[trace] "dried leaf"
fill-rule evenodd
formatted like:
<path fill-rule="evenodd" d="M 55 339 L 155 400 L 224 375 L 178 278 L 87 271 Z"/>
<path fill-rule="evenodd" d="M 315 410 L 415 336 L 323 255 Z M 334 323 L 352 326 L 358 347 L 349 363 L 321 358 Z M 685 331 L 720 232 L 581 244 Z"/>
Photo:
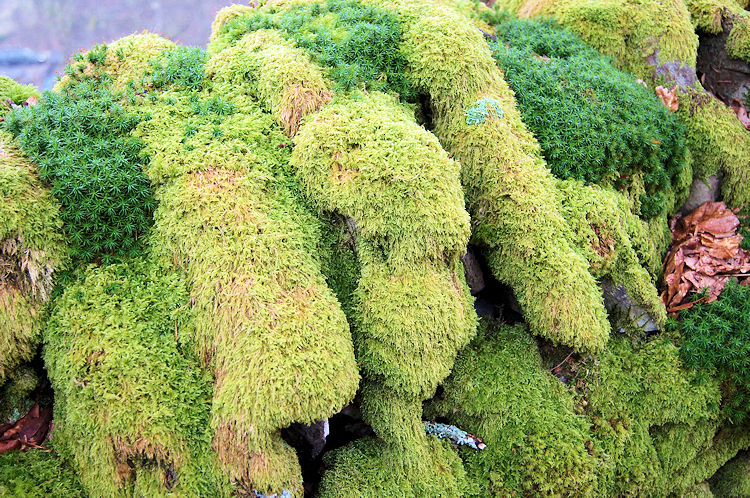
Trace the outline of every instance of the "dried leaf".
<path fill-rule="evenodd" d="M 676 91 L 677 87 L 675 85 L 671 90 L 661 86 L 657 86 L 655 90 L 657 95 L 668 109 L 673 112 L 677 111 L 679 107 L 679 104 Z"/>
<path fill-rule="evenodd" d="M 0 425 L 0 453 L 16 449 L 23 449 L 27 447 L 37 447 L 43 444 L 49 434 L 52 416 L 52 407 L 41 408 L 37 403 L 35 403 L 26 415 L 14 423 Z"/>
<path fill-rule="evenodd" d="M 731 106 L 740 121 L 747 130 L 750 130 L 750 116 L 748 116 L 747 110 L 744 104 L 740 100 L 735 98 L 731 101 Z"/>
<path fill-rule="evenodd" d="M 721 202 L 706 202 L 691 213 L 681 218 L 674 218 L 670 225 L 673 232 L 672 243 L 664 263 L 664 280 L 665 288 L 662 294 L 662 299 L 669 312 L 676 312 L 690 307 L 699 302 L 711 302 L 717 299 L 729 279 L 733 277 L 747 280 L 747 274 L 750 270 L 750 252 L 740 249 L 743 236 L 737 233 L 740 223 L 735 212 L 729 209 Z M 709 290 L 704 298 L 692 302 L 692 295 L 705 288 Z"/>

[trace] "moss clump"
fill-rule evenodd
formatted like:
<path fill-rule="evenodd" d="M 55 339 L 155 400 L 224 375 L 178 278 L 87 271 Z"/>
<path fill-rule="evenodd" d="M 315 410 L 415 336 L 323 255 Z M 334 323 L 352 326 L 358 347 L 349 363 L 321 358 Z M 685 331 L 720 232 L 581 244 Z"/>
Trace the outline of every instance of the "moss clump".
<path fill-rule="evenodd" d="M 730 30 L 725 47 L 727 55 L 734 58 L 750 62 L 750 14 L 744 10 L 745 6 L 734 0 L 684 0 L 690 12 L 693 24 L 698 32 L 707 33 L 717 35 L 722 33 L 727 26 Z"/>
<path fill-rule="evenodd" d="M 106 78 L 102 81 L 88 80 L 82 83 L 68 85 L 63 93 L 46 93 L 39 104 L 17 110 L 6 119 L 7 128 L 17 136 L 21 148 L 38 164 L 40 177 L 51 184 L 53 193 L 62 206 L 60 214 L 71 245 L 72 258 L 85 262 L 102 258 L 106 260 L 113 257 L 137 254 L 141 249 L 141 239 L 150 226 L 154 204 L 148 180 L 141 170 L 143 162 L 140 142 L 128 135 L 143 117 L 125 111 L 120 103 L 121 95 L 111 92 L 107 86 L 112 82 Z"/>
<path fill-rule="evenodd" d="M 569 229 L 561 215 L 554 180 L 541 157 L 538 144 L 523 124 L 511 91 L 504 81 L 481 34 L 468 19 L 448 8 L 429 2 L 392 1 L 387 4 L 397 10 L 404 33 L 402 47 L 408 61 L 407 74 L 417 89 L 429 95 L 435 131 L 443 146 L 462 162 L 462 182 L 473 224 L 472 239 L 486 249 L 493 275 L 513 288 L 533 332 L 582 350 L 599 351 L 605 344 L 610 330 L 600 293 L 585 261 L 572 250 L 565 235 Z M 467 125 L 464 111 L 481 98 L 493 98 L 502 105 L 503 118 L 491 117 L 479 125 Z"/>
<path fill-rule="evenodd" d="M 714 497 L 721 498 L 739 498 L 750 495 L 750 454 L 747 452 L 742 452 L 722 467 L 710 480 L 710 487 Z"/>
<path fill-rule="evenodd" d="M 336 82 L 335 91 L 346 91 L 357 88 L 366 88 L 372 91 L 394 91 L 407 101 L 417 97 L 404 74 L 406 64 L 404 56 L 397 48 L 401 38 L 401 29 L 397 18 L 388 10 L 375 5 L 365 5 L 355 0 L 328 0 L 320 3 L 307 2 L 288 4 L 282 9 L 275 9 L 273 5 L 260 11 L 249 12 L 218 24 L 209 51 L 216 53 L 248 33 L 262 29 L 273 29 L 281 32 L 299 47 L 309 52 L 316 62 L 328 69 L 328 76 Z"/>
<path fill-rule="evenodd" d="M 47 497 L 64 498 L 78 498 L 87 496 L 78 479 L 70 468 L 54 451 L 33 449 L 25 452 L 13 451 L 0 454 L 0 496 L 9 497 L 43 498 Z"/>
<path fill-rule="evenodd" d="M 42 307 L 49 297 L 57 274 L 66 268 L 68 261 L 68 249 L 63 235 L 58 203 L 37 176 L 35 167 L 22 155 L 7 132 L 0 132 L 0 386 L 15 367 L 32 358 L 40 341 L 39 329 Z"/>
<path fill-rule="evenodd" d="M 205 79 L 204 66 L 208 56 L 203 49 L 188 47 L 174 47 L 163 52 L 160 57 L 155 59 L 150 62 L 153 68 L 150 75 L 150 85 L 154 88 L 161 88 L 167 86 L 174 86 L 191 90 L 201 90 Z"/>
<path fill-rule="evenodd" d="M 20 105 L 25 102 L 28 98 L 33 97 L 40 98 L 41 95 L 38 89 L 32 85 L 21 85 L 9 77 L 4 75 L 0 75 L 0 103 L 10 100 L 15 104 Z"/>
<path fill-rule="evenodd" d="M 403 453 L 374 439 L 360 439 L 345 447 L 327 454 L 325 458 L 325 466 L 330 469 L 325 473 L 320 486 L 319 497 L 324 498 L 361 496 L 366 497 L 397 496 L 408 497 L 464 496 L 469 487 L 461 461 L 445 444 L 433 438 L 428 438 L 423 446 L 419 447 L 415 456 L 419 458 L 407 464 Z"/>
<path fill-rule="evenodd" d="M 656 248 L 656 255 L 645 243 L 651 236 L 647 225 L 633 214 L 630 203 L 616 192 L 593 186 L 586 186 L 579 182 L 567 180 L 558 182 L 558 190 L 561 194 L 562 213 L 571 228 L 571 246 L 589 262 L 590 272 L 598 279 L 606 278 L 625 289 L 627 295 L 633 304 L 624 320 L 625 329 L 640 332 L 645 325 L 661 328 L 666 320 L 666 311 L 654 283 L 654 279 L 644 267 L 653 267 L 649 260 L 655 258 L 660 262 L 665 246 Z M 662 216 L 661 223 L 666 224 L 666 218 Z"/>
<path fill-rule="evenodd" d="M 593 496 L 600 456 L 595 456 L 586 418 L 575 412 L 573 398 L 562 383 L 541 367 L 541 360 L 535 341 L 524 327 L 510 327 L 491 322 L 482 324 L 480 332 L 471 345 L 460 353 L 453 371 L 444 386 L 445 390 L 441 399 L 430 404 L 427 411 L 430 416 L 447 416 L 450 422 L 482 437 L 487 446 L 483 451 L 461 449 L 460 454 L 464 460 L 468 475 L 474 486 L 469 496 L 555 495 Z"/>
<path fill-rule="evenodd" d="M 729 56 L 746 62 L 750 62 L 750 16 L 747 12 L 743 11 L 741 15 L 735 16 L 732 20 L 733 25 L 726 43 L 726 51 Z"/>
<path fill-rule="evenodd" d="M 129 496 L 134 486 L 143 487 L 140 481 L 155 472 L 161 476 L 149 491 L 149 495 L 193 493 L 197 495 L 220 494 L 227 484 L 214 467 L 208 430 L 210 411 L 210 377 L 201 373 L 197 363 L 181 346 L 181 339 L 191 326 L 185 311 L 190 298 L 181 278 L 137 260 L 101 268 L 89 267 L 78 282 L 68 285 L 61 297 L 57 299 L 46 330 L 44 359 L 55 393 L 55 445 L 63 456 L 72 463 L 88 493 L 94 496 Z"/>
<path fill-rule="evenodd" d="M 554 175 L 563 179 L 575 179 L 622 189 L 632 189 L 635 178 L 643 179 L 640 185 L 645 190 L 637 200 L 636 210 L 644 219 L 665 214 L 667 201 L 665 191 L 673 187 L 686 160 L 686 152 L 682 126 L 657 97 L 635 81 L 633 77 L 615 69 L 610 62 L 585 44 L 569 30 L 564 30 L 551 21 L 512 20 L 497 25 L 498 42 L 492 45 L 493 54 L 515 94 L 524 121 L 539 140 L 546 161 Z"/>
<path fill-rule="evenodd" d="M 0 425 L 7 423 L 13 423 L 25 415 L 31 409 L 33 402 L 30 395 L 39 387 L 39 377 L 34 370 L 27 365 L 15 369 L 10 378 L 0 389 Z"/>
<path fill-rule="evenodd" d="M 701 372 L 703 376 L 715 375 L 722 381 L 723 403 L 727 415 L 733 422 L 745 422 L 750 414 L 750 357 L 747 352 L 750 347 L 750 288 L 730 280 L 724 289 L 719 299 L 709 304 L 699 304 L 680 313 L 679 320 L 670 322 L 670 330 L 678 331 L 685 340 L 680 349 L 682 357 L 687 365 Z"/>
<path fill-rule="evenodd" d="M 329 82 L 324 78 L 322 69 L 315 65 L 305 52 L 284 39 L 280 32 L 272 30 L 261 30 L 247 34 L 234 44 L 213 57 L 207 71 L 214 84 L 216 92 L 226 95 L 254 96 L 259 99 L 266 109 L 272 113 L 288 135 L 294 135 L 299 127 L 302 117 L 318 110 L 332 99 Z"/>
<path fill-rule="evenodd" d="M 685 368 L 679 358 L 679 349 L 665 338 L 657 338 L 637 347 L 627 339 L 612 340 L 605 353 L 585 365 L 581 382 L 585 411 L 591 418 L 594 441 L 607 457 L 599 473 L 597 494 L 603 496 L 638 495 L 652 492 L 658 495 L 680 494 L 688 487 L 709 477 L 723 462 L 717 464 L 704 461 L 702 465 L 694 466 L 704 452 L 711 451 L 720 420 L 718 383 L 712 380 L 700 383 L 693 372 Z"/>
<path fill-rule="evenodd" d="M 739 207 L 750 199 L 750 136 L 731 110 L 708 93 L 689 90 L 679 94 L 680 107 L 677 112 L 685 125 L 687 142 L 693 155 L 695 176 L 699 178 L 705 178 L 723 171 L 722 198 L 730 207 Z"/>

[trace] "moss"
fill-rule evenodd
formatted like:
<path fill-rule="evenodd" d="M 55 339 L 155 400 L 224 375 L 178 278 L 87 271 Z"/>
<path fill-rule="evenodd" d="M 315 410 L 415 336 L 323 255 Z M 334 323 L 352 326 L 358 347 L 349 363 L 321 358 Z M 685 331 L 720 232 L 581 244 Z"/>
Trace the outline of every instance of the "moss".
<path fill-rule="evenodd" d="M 43 498 L 53 496 L 57 498 L 79 498 L 87 496 L 78 479 L 68 465 L 53 451 L 49 449 L 41 450 L 33 449 L 25 452 L 13 451 L 0 454 L 0 496 L 9 497 Z"/>
<path fill-rule="evenodd" d="M 460 460 L 450 449 L 436 439 L 424 436 L 425 444 L 419 446 L 418 453 L 407 456 L 375 439 L 361 439 L 327 454 L 325 458 L 326 471 L 321 482 L 319 494 L 320 498 L 339 497 L 378 497 L 382 496 L 421 497 L 463 496 L 468 486 Z"/>
<path fill-rule="evenodd" d="M 76 54 L 73 60 L 66 69 L 65 74 L 55 86 L 53 91 L 61 91 L 66 87 L 78 81 L 89 79 L 99 79 L 103 73 L 108 74 L 111 79 L 108 87 L 115 91 L 123 91 L 130 88 L 144 89 L 144 80 L 152 71 L 154 61 L 160 58 L 164 52 L 175 48 L 174 43 L 158 35 L 144 31 L 140 34 L 134 34 L 115 41 L 110 44 L 97 46 L 90 51 Z"/>
<path fill-rule="evenodd" d="M 664 325 L 666 318 L 666 311 L 651 276 L 643 265 L 649 261 L 641 261 L 632 241 L 637 243 L 650 237 L 643 222 L 633 214 L 629 203 L 617 193 L 600 188 L 585 186 L 579 182 L 559 181 L 558 189 L 562 195 L 562 212 L 572 230 L 571 244 L 589 263 L 591 273 L 598 279 L 606 277 L 625 289 L 629 298 L 660 328 Z M 628 317 L 632 327 L 638 330 L 638 324 L 643 317 L 637 315 Z M 661 216 L 661 223 L 666 224 L 666 217 Z M 638 311 L 632 308 L 630 313 Z"/>
<path fill-rule="evenodd" d="M 601 296 L 584 260 L 573 251 L 566 239 L 567 226 L 561 215 L 553 178 L 540 155 L 539 146 L 523 124 L 511 91 L 502 79 L 481 33 L 464 17 L 449 9 L 426 2 L 388 2 L 398 11 L 404 31 L 403 49 L 408 61 L 407 75 L 419 90 L 430 95 L 435 131 L 443 146 L 462 163 L 462 185 L 466 193 L 467 207 L 473 218 L 472 240 L 487 249 L 489 262 L 495 276 L 513 288 L 533 332 L 582 350 L 600 350 L 606 342 L 609 329 Z M 477 126 L 466 125 L 464 111 L 480 98 L 492 98 L 501 103 L 504 117 L 489 119 Z"/>
<path fill-rule="evenodd" d="M 738 207 L 750 200 L 750 137 L 732 111 L 708 93 L 689 90 L 679 94 L 680 107 L 677 111 L 684 123 L 687 133 L 686 139 L 693 155 L 694 173 L 696 177 L 704 179 L 720 171 L 724 173 L 722 188 L 722 199 L 731 207 Z"/>
<path fill-rule="evenodd" d="M 525 327 L 512 327 L 484 321 L 478 335 L 471 345 L 460 353 L 453 371 L 445 383 L 442 397 L 427 407 L 428 416 L 447 416 L 449 421 L 481 437 L 488 447 L 481 451 L 463 449 L 459 452 L 464 460 L 469 478 L 476 485 L 470 496 L 523 496 L 527 495 L 552 496 L 593 496 L 599 457 L 588 450 L 591 440 L 587 419 L 574 411 L 573 399 L 563 384 L 542 368 L 541 359 L 534 340 Z"/>
<path fill-rule="evenodd" d="M 142 475 L 160 474 L 159 494 L 191 492 L 197 495 L 226 493 L 227 483 L 214 466 L 208 429 L 210 410 L 210 378 L 201 372 L 196 360 L 183 352 L 179 341 L 191 324 L 185 311 L 190 298 L 181 279 L 138 260 L 129 263 L 115 264 L 102 268 L 90 267 L 78 282 L 69 285 L 56 303 L 46 330 L 44 359 L 55 394 L 55 418 L 54 441 L 61 454 L 74 465 L 88 494 L 113 496 L 130 495 Z"/>
<path fill-rule="evenodd" d="M 15 369 L 10 378 L 0 389 L 0 424 L 12 423 L 24 416 L 31 409 L 33 402 L 30 395 L 38 388 L 40 380 L 39 377 L 34 370 L 27 365 Z"/>
<path fill-rule="evenodd" d="M 395 92 L 407 101 L 413 101 L 417 97 L 404 73 L 404 58 L 398 46 L 401 36 L 401 30 L 397 19 L 391 11 L 378 5 L 366 5 L 355 0 L 328 0 L 324 2 L 282 2 L 283 8 L 277 3 L 271 2 L 252 13 L 234 18 L 229 22 L 221 24 L 209 50 L 216 53 L 248 33 L 264 29 L 277 30 L 311 55 L 316 62 L 326 67 L 327 75 L 336 82 L 335 90 L 343 92 L 359 88 L 372 91 Z"/>
<path fill-rule="evenodd" d="M 261 30 L 246 35 L 230 47 L 222 51 L 212 58 L 207 72 L 214 83 L 217 92 L 225 93 L 235 93 L 239 87 L 249 95 L 256 96 L 275 117 L 289 135 L 295 134 L 303 117 L 318 110 L 331 100 L 330 84 L 323 76 L 321 69 L 314 64 L 306 53 L 284 39 L 279 32 L 271 30 Z"/>
<path fill-rule="evenodd" d="M 524 121 L 539 140 L 546 161 L 555 176 L 564 179 L 571 178 L 624 190 L 638 190 L 634 207 L 643 219 L 665 214 L 669 198 L 667 192 L 676 184 L 687 157 L 681 124 L 659 99 L 630 75 L 614 69 L 610 61 L 589 47 L 570 31 L 563 29 L 551 21 L 510 20 L 497 25 L 498 42 L 490 45 L 507 81 L 515 92 Z"/>
<path fill-rule="evenodd" d="M 39 330 L 41 309 L 50 296 L 56 276 L 68 265 L 68 251 L 59 214 L 59 205 L 37 175 L 35 166 L 20 152 L 9 134 L 4 131 L 0 133 L 0 386 L 15 367 L 28 360 L 34 355 L 40 340 Z"/>
<path fill-rule="evenodd" d="M 746 452 L 742 452 L 722 467 L 710 480 L 710 486 L 714 496 L 721 498 L 738 498 L 750 495 L 750 455 Z"/>
<path fill-rule="evenodd" d="M 21 85 L 9 77 L 4 75 L 0 75 L 0 102 L 4 102 L 9 99 L 15 104 L 20 105 L 25 102 L 28 98 L 33 97 L 40 98 L 41 95 L 38 89 L 32 85 Z"/>
<path fill-rule="evenodd" d="M 63 93 L 47 92 L 39 104 L 14 111 L 6 120 L 7 128 L 17 135 L 20 147 L 38 163 L 40 177 L 51 185 L 53 193 L 61 205 L 60 216 L 71 244 L 71 256 L 78 261 L 109 260 L 126 255 L 131 256 L 140 253 L 143 236 L 150 226 L 154 203 L 148 180 L 141 170 L 144 159 L 140 154 L 143 145 L 128 134 L 142 120 L 148 117 L 125 111 L 120 102 L 122 95 L 109 90 L 111 79 L 107 77 L 102 80 L 92 79 L 68 85 Z"/>
<path fill-rule="evenodd" d="M 746 62 L 750 62 L 750 14 L 742 10 L 742 13 L 737 15 L 732 18 L 732 27 L 726 45 L 726 51 L 729 56 Z"/>
<path fill-rule="evenodd" d="M 595 441 L 608 457 L 606 465 L 600 468 L 597 494 L 609 496 L 624 495 L 637 495 L 649 492 L 659 495 L 680 494 L 688 487 L 707 478 L 703 469 L 693 467 L 695 461 L 709 448 L 720 419 L 719 404 L 720 394 L 717 381 L 698 382 L 694 372 L 686 369 L 680 361 L 678 348 L 664 338 L 657 338 L 637 347 L 627 339 L 612 340 L 604 354 L 585 365 L 582 383 L 586 411 L 591 418 Z"/>

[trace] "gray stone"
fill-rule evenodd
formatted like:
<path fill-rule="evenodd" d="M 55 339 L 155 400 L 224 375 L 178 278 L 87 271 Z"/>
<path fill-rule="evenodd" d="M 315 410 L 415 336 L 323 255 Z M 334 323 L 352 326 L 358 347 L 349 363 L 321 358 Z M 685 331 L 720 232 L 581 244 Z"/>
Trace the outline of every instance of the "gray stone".
<path fill-rule="evenodd" d="M 716 201 L 720 199 L 722 179 L 723 174 L 719 173 L 704 179 L 697 178 L 693 180 L 688 198 L 680 211 L 683 216 L 693 211 L 701 205 L 709 201 Z"/>
<path fill-rule="evenodd" d="M 479 262 L 472 250 L 467 248 L 467 251 L 462 258 L 464 266 L 466 281 L 470 289 L 472 295 L 477 296 L 485 287 L 485 282 L 483 273 Z"/>

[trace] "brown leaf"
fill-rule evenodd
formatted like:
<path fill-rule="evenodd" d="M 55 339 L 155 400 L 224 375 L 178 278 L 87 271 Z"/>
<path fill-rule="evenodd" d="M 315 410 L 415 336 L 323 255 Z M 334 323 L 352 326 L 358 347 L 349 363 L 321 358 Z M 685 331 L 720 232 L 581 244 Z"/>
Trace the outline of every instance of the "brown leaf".
<path fill-rule="evenodd" d="M 676 312 L 690 307 L 699 302 L 711 302 L 717 299 L 730 277 L 747 279 L 746 275 L 750 270 L 750 252 L 742 250 L 740 246 L 743 238 L 737 231 L 740 224 L 736 214 L 720 202 L 706 202 L 691 213 L 681 218 L 674 218 L 670 225 L 673 231 L 673 240 L 663 266 L 665 287 L 662 293 L 662 299 L 669 312 Z M 692 302 L 692 294 L 699 292 L 708 287 L 708 294 L 703 298 Z"/>
<path fill-rule="evenodd" d="M 668 109 L 673 112 L 677 111 L 679 107 L 679 104 L 676 92 L 676 85 L 670 90 L 662 86 L 657 86 L 655 90 L 657 95 Z"/>
<path fill-rule="evenodd" d="M 49 432 L 52 415 L 52 407 L 41 408 L 36 402 L 34 404 L 27 414 L 13 424 L 3 424 L 0 428 L 0 453 L 16 449 L 22 449 L 26 447 L 37 447 L 44 443 Z"/>
<path fill-rule="evenodd" d="M 736 99 L 732 99 L 731 106 L 740 121 L 747 130 L 750 130 L 750 116 L 748 116 L 747 110 L 744 104 L 740 100 L 735 98 Z"/>

